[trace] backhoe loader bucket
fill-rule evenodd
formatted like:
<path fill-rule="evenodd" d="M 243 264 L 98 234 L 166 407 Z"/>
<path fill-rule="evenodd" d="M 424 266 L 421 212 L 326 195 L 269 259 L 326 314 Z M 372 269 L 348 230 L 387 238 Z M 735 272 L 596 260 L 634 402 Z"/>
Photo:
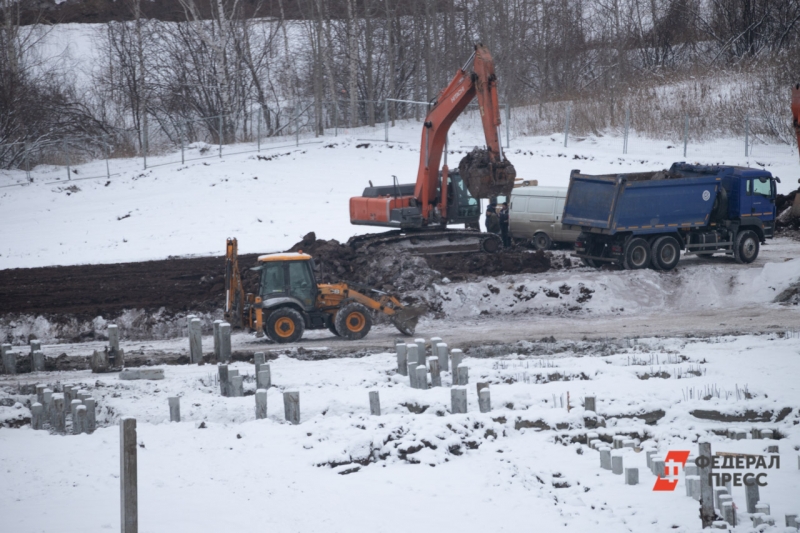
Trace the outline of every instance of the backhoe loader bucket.
<path fill-rule="evenodd" d="M 459 173 L 471 195 L 477 199 L 501 196 L 509 196 L 513 188 L 516 176 L 515 168 L 506 158 L 501 161 L 499 157 L 495 157 L 486 149 L 475 148 L 459 162 Z"/>
<path fill-rule="evenodd" d="M 390 319 L 397 329 L 406 336 L 412 336 L 414 332 L 420 316 L 421 316 L 425 313 L 424 309 L 417 307 L 404 307 L 393 314 Z"/>

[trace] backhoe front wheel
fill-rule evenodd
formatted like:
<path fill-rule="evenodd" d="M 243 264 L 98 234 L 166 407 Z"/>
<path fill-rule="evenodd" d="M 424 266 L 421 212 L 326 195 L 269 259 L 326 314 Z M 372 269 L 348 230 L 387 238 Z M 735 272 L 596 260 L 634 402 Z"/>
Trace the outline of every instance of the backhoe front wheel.
<path fill-rule="evenodd" d="M 335 320 L 335 327 L 338 334 L 343 338 L 349 340 L 358 340 L 364 338 L 370 330 L 372 326 L 372 318 L 367 307 L 357 302 L 353 302 L 345 305 L 337 312 Z"/>
<path fill-rule="evenodd" d="M 283 307 L 271 312 L 267 320 L 265 329 L 269 337 L 276 342 L 281 343 L 288 343 L 297 341 L 302 337 L 305 327 L 305 322 L 300 312 L 295 309 L 287 307 Z"/>

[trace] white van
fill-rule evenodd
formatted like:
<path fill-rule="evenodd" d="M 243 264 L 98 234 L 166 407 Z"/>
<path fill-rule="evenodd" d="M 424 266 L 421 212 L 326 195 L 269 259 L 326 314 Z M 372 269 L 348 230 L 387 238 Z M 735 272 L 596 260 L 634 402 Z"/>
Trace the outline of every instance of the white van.
<path fill-rule="evenodd" d="M 580 232 L 563 229 L 561 221 L 568 188 L 564 187 L 547 187 L 531 186 L 512 189 L 509 211 L 509 228 L 512 238 L 528 241 L 537 249 L 544 250 L 552 248 L 554 243 L 574 243 Z"/>

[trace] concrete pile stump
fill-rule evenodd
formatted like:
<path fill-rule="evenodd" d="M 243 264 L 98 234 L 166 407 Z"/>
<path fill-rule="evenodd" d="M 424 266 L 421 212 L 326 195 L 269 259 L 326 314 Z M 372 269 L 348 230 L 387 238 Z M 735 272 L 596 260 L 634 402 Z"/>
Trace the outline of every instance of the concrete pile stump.
<path fill-rule="evenodd" d="M 52 418 L 52 401 L 53 391 L 47 387 L 43 392 L 43 399 L 42 403 L 44 407 L 44 421 L 52 426 L 53 425 Z"/>
<path fill-rule="evenodd" d="M 78 407 L 83 405 L 81 401 L 77 399 L 73 399 L 70 403 L 70 412 L 73 423 L 74 424 L 77 414 L 77 409 Z"/>
<path fill-rule="evenodd" d="M 4 349 L 2 353 L 2 361 L 5 374 L 13 375 L 17 375 L 17 354 L 11 350 L 11 345 L 3 345 Z"/>
<path fill-rule="evenodd" d="M 762 502 L 758 502 L 756 505 L 756 513 L 761 513 L 766 515 L 770 515 L 771 514 L 770 510 L 770 506 L 768 503 Z"/>
<path fill-rule="evenodd" d="M 588 396 L 584 398 L 584 408 L 587 412 L 588 411 L 596 412 L 596 398 L 593 396 Z"/>
<path fill-rule="evenodd" d="M 459 386 L 454 386 L 451 390 L 451 412 L 454 414 L 462 414 L 467 413 L 467 392 L 466 388 Z"/>
<path fill-rule="evenodd" d="M 409 378 L 409 384 L 410 388 L 417 388 L 417 381 L 416 366 L 419 366 L 414 361 L 409 361 L 407 365 L 407 374 Z"/>
<path fill-rule="evenodd" d="M 431 387 L 438 387 L 442 386 L 441 378 L 440 365 L 439 359 L 436 357 L 432 357 L 428 359 L 430 368 L 431 378 Z"/>
<path fill-rule="evenodd" d="M 63 393 L 54 393 L 52 396 L 52 404 L 53 404 L 51 424 L 56 432 L 61 433 L 65 433 L 66 429 L 66 419 L 65 398 Z"/>
<path fill-rule="evenodd" d="M 658 455 L 654 455 L 651 460 L 651 470 L 653 474 L 659 477 L 663 477 L 665 473 L 664 471 L 665 465 L 665 457 Z"/>
<path fill-rule="evenodd" d="M 38 350 L 32 353 L 32 371 L 36 372 L 40 372 L 45 371 L 45 356 L 43 352 Z"/>
<path fill-rule="evenodd" d="M 170 418 L 170 422 L 181 422 L 180 405 L 180 397 L 169 397 L 168 402 Z"/>
<path fill-rule="evenodd" d="M 85 432 L 90 433 L 94 432 L 96 428 L 96 403 L 94 398 L 90 397 L 82 401 L 86 407 L 86 423 Z"/>
<path fill-rule="evenodd" d="M 31 340 L 29 342 L 30 352 L 31 356 L 34 352 L 41 351 L 41 342 L 37 340 Z"/>
<path fill-rule="evenodd" d="M 462 363 L 464 356 L 462 350 L 458 349 L 454 349 L 450 351 L 450 363 L 451 371 L 453 372 L 454 376 L 453 382 L 456 383 L 455 374 L 459 365 Z"/>
<path fill-rule="evenodd" d="M 257 377 L 262 365 L 266 364 L 266 358 L 264 352 L 254 352 L 254 359 L 255 373 L 256 377 Z"/>
<path fill-rule="evenodd" d="M 479 389 L 479 409 L 481 413 L 487 413 L 491 411 L 491 406 L 490 391 L 488 387 L 486 388 Z"/>
<path fill-rule="evenodd" d="M 694 499 L 699 501 L 700 497 L 700 475 L 691 475 L 685 477 L 686 489 L 686 495 Z"/>
<path fill-rule="evenodd" d="M 760 431 L 760 438 L 763 439 L 772 439 L 773 437 L 773 431 L 769 429 L 765 429 Z"/>
<path fill-rule="evenodd" d="M 121 501 L 121 533 L 138 533 L 138 482 L 136 418 L 123 418 L 120 422 L 120 479 Z"/>
<path fill-rule="evenodd" d="M 714 505 L 715 509 L 721 509 L 720 496 L 729 494 L 726 487 L 717 486 L 713 487 L 713 491 Z"/>
<path fill-rule="evenodd" d="M 220 347 L 221 343 L 220 334 L 220 324 L 224 321 L 220 320 L 214 320 L 212 324 L 212 329 L 214 345 L 214 357 L 219 363 L 220 359 Z"/>
<path fill-rule="evenodd" d="M 615 449 L 619 449 L 623 447 L 623 443 L 626 438 L 627 437 L 623 436 L 617 435 L 618 436 L 614 436 L 612 441 L 613 443 L 613 448 Z"/>
<path fill-rule="evenodd" d="M 40 430 L 43 428 L 44 418 L 44 407 L 42 403 L 36 402 L 31 407 L 31 428 L 34 430 Z"/>
<path fill-rule="evenodd" d="M 235 375 L 230 378 L 230 382 L 231 394 L 232 397 L 240 397 L 244 396 L 243 380 L 244 378 L 243 376 Z"/>
<path fill-rule="evenodd" d="M 424 361 L 426 352 L 426 344 L 424 338 L 416 338 L 414 341 L 418 348 L 418 354 L 419 358 L 418 361 Z"/>
<path fill-rule="evenodd" d="M 732 501 L 728 501 L 723 503 L 723 507 L 721 511 L 723 518 L 729 525 L 734 526 L 736 525 L 736 515 L 734 505 Z"/>
<path fill-rule="evenodd" d="M 771 445 L 767 447 L 767 453 L 774 454 L 778 454 L 779 452 L 779 446 L 777 445 Z"/>
<path fill-rule="evenodd" d="M 369 394 L 370 414 L 374 416 L 381 416 L 381 411 L 379 395 L 379 391 L 370 391 Z"/>
<path fill-rule="evenodd" d="M 220 390 L 221 396 L 225 397 L 229 396 L 229 370 L 227 364 L 221 364 L 218 366 L 219 380 Z"/>
<path fill-rule="evenodd" d="M 36 386 L 36 390 L 37 402 L 43 405 L 44 403 L 44 391 L 46 387 L 46 385 L 42 384 L 37 384 Z"/>
<path fill-rule="evenodd" d="M 417 388 L 424 390 L 428 390 L 428 384 L 427 367 L 423 364 L 421 364 L 416 367 Z"/>
<path fill-rule="evenodd" d="M 76 408 L 76 412 L 75 416 L 73 420 L 73 435 L 75 435 L 86 432 L 86 425 L 87 411 L 86 406 L 81 404 Z"/>
<path fill-rule="evenodd" d="M 657 454 L 657 450 L 649 450 L 645 452 L 646 454 L 646 464 L 648 468 L 652 473 L 653 469 L 652 462 L 652 458 Z"/>
<path fill-rule="evenodd" d="M 611 469 L 613 474 L 619 475 L 623 475 L 623 459 L 622 455 L 615 455 L 617 454 L 611 456 L 612 469 Z"/>
<path fill-rule="evenodd" d="M 255 416 L 257 420 L 263 419 L 267 418 L 267 390 L 258 388 L 256 392 L 255 397 Z"/>
<path fill-rule="evenodd" d="M 632 449 L 635 448 L 635 440 L 633 439 L 625 439 L 622 444 L 623 449 L 624 448 L 628 448 Z"/>
<path fill-rule="evenodd" d="M 599 448 L 600 464 L 600 469 L 611 470 L 612 466 L 611 461 L 611 448 L 607 446 L 602 446 Z"/>
<path fill-rule="evenodd" d="M 464 386 L 468 385 L 468 367 L 465 363 L 461 363 L 457 367 L 457 385 Z"/>
<path fill-rule="evenodd" d="M 420 358 L 420 354 L 425 352 L 420 352 L 418 345 L 414 344 L 406 344 L 407 364 L 416 366 L 420 360 L 425 360 Z"/>
<path fill-rule="evenodd" d="M 443 339 L 440 337 L 431 337 L 430 341 L 431 351 L 431 355 L 434 356 L 436 355 L 435 348 L 439 343 L 443 342 Z"/>
<path fill-rule="evenodd" d="M 745 491 L 746 509 L 748 513 L 752 514 L 757 512 L 756 507 L 760 498 L 759 489 L 758 484 L 754 483 L 751 485 L 745 485 Z"/>
<path fill-rule="evenodd" d="M 800 519 L 798 514 L 785 514 L 785 525 L 788 527 L 800 528 Z"/>
<path fill-rule="evenodd" d="M 637 485 L 639 480 L 638 468 L 624 468 L 625 485 Z"/>
<path fill-rule="evenodd" d="M 269 389 L 271 386 L 271 369 L 269 364 L 264 364 L 259 367 L 259 370 L 257 376 L 257 389 Z"/>
<path fill-rule="evenodd" d="M 225 362 L 231 361 L 231 324 L 224 322 L 220 324 L 220 361 Z"/>
<path fill-rule="evenodd" d="M 441 371 L 450 371 L 449 362 L 449 353 L 448 346 L 445 342 L 440 342 L 436 344 L 436 354 L 438 358 Z"/>
<path fill-rule="evenodd" d="M 405 342 L 398 341 L 396 345 L 397 371 L 399 374 L 404 376 L 408 375 L 408 370 L 407 351 Z"/>
<path fill-rule="evenodd" d="M 284 408 L 286 421 L 296 425 L 300 423 L 299 391 L 286 391 L 284 394 Z"/>
<path fill-rule="evenodd" d="M 192 364 L 196 364 L 202 362 L 202 347 L 201 324 L 200 319 L 192 318 L 189 323 L 189 340 L 190 362 Z"/>

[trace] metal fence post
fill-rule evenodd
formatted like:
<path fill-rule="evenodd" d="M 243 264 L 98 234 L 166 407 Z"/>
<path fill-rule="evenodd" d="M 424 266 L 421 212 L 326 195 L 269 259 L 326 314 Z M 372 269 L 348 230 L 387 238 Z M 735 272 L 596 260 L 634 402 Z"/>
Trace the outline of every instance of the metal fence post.
<path fill-rule="evenodd" d="M 630 108 L 628 107 L 625 111 L 624 139 L 623 146 L 623 154 L 628 154 L 628 141 L 630 121 Z"/>
<path fill-rule="evenodd" d="M 745 157 L 749 157 L 749 131 L 750 127 L 749 120 L 749 115 L 746 115 L 745 120 Z"/>
<path fill-rule="evenodd" d="M 384 100 L 384 110 L 385 132 L 385 142 L 389 142 L 389 123 L 388 104 L 388 100 Z"/>
<path fill-rule="evenodd" d="M 688 113 L 685 117 L 684 138 L 684 145 L 683 156 L 686 157 L 687 151 L 688 138 L 689 118 Z"/>
<path fill-rule="evenodd" d="M 67 165 L 67 174 L 68 180 L 71 180 L 70 160 L 69 153 L 67 149 L 67 146 L 66 139 L 62 139 L 62 150 L 64 151 L 66 159 Z"/>
<path fill-rule="evenodd" d="M 147 154 L 148 146 L 147 129 L 147 125 L 146 120 L 143 125 L 142 134 L 142 141 L 143 163 L 143 167 L 146 171 L 147 167 Z"/>
<path fill-rule="evenodd" d="M 339 136 L 338 135 L 338 106 L 334 101 L 334 121 L 335 137 Z"/>
<path fill-rule="evenodd" d="M 506 103 L 506 149 L 510 148 L 510 104 Z"/>
<path fill-rule="evenodd" d="M 106 140 L 108 141 L 105 144 L 105 154 L 107 173 L 107 177 L 110 181 L 110 167 L 109 163 L 110 151 L 110 141 Z"/>
<path fill-rule="evenodd" d="M 223 132 L 223 116 L 222 113 L 219 117 L 219 157 L 221 158 L 222 154 Z"/>
<path fill-rule="evenodd" d="M 568 147 L 568 136 L 570 120 L 571 104 L 571 103 L 567 105 L 566 117 L 564 137 L 564 147 Z"/>
<path fill-rule="evenodd" d="M 260 152 L 260 148 L 261 128 L 261 116 L 262 114 L 260 108 L 257 112 L 257 151 Z"/>
<path fill-rule="evenodd" d="M 178 124 L 179 131 L 178 133 L 180 138 L 181 156 L 181 163 L 185 165 L 185 142 L 184 138 L 185 130 L 183 123 Z"/>
<path fill-rule="evenodd" d="M 28 145 L 27 141 L 24 145 L 24 162 L 26 170 L 26 177 L 29 183 L 32 182 L 30 172 L 29 155 Z"/>
<path fill-rule="evenodd" d="M 299 102 L 295 107 L 294 113 L 295 117 L 295 128 L 296 146 L 299 146 Z"/>

